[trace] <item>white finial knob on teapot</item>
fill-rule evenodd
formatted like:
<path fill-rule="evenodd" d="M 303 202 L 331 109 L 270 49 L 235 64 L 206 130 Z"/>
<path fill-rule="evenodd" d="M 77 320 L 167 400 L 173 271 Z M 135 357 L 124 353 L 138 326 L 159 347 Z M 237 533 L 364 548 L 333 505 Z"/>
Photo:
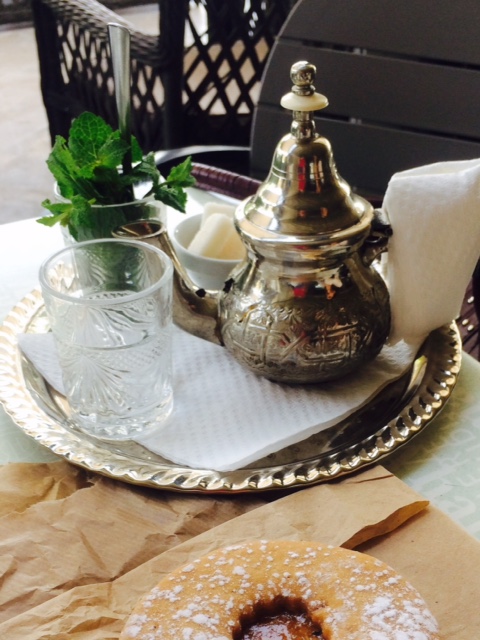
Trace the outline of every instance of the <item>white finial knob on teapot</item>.
<path fill-rule="evenodd" d="M 283 96 L 280 102 L 281 106 L 292 111 L 311 111 L 320 110 L 328 106 L 328 99 L 323 95 L 316 92 L 313 83 L 315 79 L 316 69 L 314 65 L 304 61 L 296 62 L 292 67 L 290 76 L 293 83 L 292 91 Z"/>

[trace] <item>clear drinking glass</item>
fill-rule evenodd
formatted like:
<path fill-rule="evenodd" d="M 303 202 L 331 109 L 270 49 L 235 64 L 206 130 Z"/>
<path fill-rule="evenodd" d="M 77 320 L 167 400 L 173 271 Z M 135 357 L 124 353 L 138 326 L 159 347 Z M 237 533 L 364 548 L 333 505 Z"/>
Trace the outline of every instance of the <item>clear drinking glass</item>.
<path fill-rule="evenodd" d="M 66 244 L 96 239 L 111 238 L 113 230 L 124 224 L 138 220 L 154 220 L 166 224 L 166 207 L 164 203 L 154 199 L 153 195 L 148 196 L 144 195 L 149 192 L 152 185 L 144 182 L 134 186 L 134 195 L 135 199 L 130 202 L 104 205 L 95 203 L 91 207 L 91 218 L 88 224 L 76 225 L 76 238 L 73 237 L 68 227 L 62 226 L 62 234 Z M 54 183 L 54 194 L 56 202 L 65 203 L 70 202 L 60 194 L 58 184 Z"/>
<path fill-rule="evenodd" d="M 171 339 L 172 321 L 172 263 L 160 249 L 135 240 L 105 239 L 78 243 L 68 246 L 47 259 L 40 268 L 40 281 L 46 309 L 57 348 L 67 398 L 70 404 L 72 421 L 85 432 L 102 439 L 127 440 L 154 431 L 165 422 L 173 408 Z"/>

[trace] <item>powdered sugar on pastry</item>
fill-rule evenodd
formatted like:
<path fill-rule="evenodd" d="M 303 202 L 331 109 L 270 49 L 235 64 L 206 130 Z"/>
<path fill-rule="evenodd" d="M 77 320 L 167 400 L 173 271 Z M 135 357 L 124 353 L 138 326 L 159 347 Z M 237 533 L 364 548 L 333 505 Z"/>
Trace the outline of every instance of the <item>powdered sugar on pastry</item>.
<path fill-rule="evenodd" d="M 141 600 L 128 620 L 119 640 L 240 640 L 248 636 L 248 629 L 262 616 L 276 617 L 284 613 L 307 617 L 317 631 L 311 637 L 327 640 L 439 640 L 437 624 L 420 595 L 410 584 L 384 563 L 365 554 L 310 542 L 279 541 L 253 541 L 219 549 L 168 575 L 147 595 Z M 291 635 L 291 640 L 300 636 Z"/>

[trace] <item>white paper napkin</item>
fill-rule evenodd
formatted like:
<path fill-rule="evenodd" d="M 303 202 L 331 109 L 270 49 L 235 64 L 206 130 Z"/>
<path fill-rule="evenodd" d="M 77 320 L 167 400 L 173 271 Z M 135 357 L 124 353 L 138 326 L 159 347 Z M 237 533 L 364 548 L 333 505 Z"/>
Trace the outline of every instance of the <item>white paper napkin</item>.
<path fill-rule="evenodd" d="M 292 386 L 273 383 L 252 373 L 235 361 L 225 349 L 174 328 L 174 411 L 165 427 L 156 434 L 139 441 L 149 449 L 178 464 L 204 469 L 229 470 L 241 467 L 283 447 L 295 443 L 340 421 L 365 403 L 390 381 L 400 376 L 412 361 L 417 347 L 401 342 L 393 347 L 387 346 L 376 360 L 357 373 L 339 381 L 318 386 Z M 21 349 L 52 386 L 62 393 L 61 373 L 52 338 L 50 334 L 21 334 L 18 339 Z"/>
<path fill-rule="evenodd" d="M 391 178 L 385 196 L 383 206 L 390 220 L 393 231 L 388 250 L 388 282 L 391 299 L 392 327 L 390 342 L 425 335 L 450 321 L 459 315 L 464 295 L 480 253 L 480 158 L 475 160 L 438 163 L 398 173 Z"/>

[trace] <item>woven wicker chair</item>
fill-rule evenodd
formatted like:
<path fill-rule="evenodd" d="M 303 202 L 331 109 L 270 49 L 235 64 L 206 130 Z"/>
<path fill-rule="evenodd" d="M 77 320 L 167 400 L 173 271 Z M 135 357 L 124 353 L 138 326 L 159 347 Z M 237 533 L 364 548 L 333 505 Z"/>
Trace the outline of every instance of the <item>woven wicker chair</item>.
<path fill-rule="evenodd" d="M 131 30 L 132 80 L 132 129 L 145 152 L 194 144 L 248 145 L 254 110 L 258 96 L 261 78 L 274 38 L 288 15 L 294 0 L 158 0 L 160 36 L 150 35 L 136 30 L 130 23 L 95 0 L 31 0 L 38 51 L 43 99 L 46 108 L 52 142 L 57 134 L 66 137 L 73 117 L 87 110 L 102 116 L 114 127 L 117 123 L 107 25 L 111 22 L 127 26 Z"/>

